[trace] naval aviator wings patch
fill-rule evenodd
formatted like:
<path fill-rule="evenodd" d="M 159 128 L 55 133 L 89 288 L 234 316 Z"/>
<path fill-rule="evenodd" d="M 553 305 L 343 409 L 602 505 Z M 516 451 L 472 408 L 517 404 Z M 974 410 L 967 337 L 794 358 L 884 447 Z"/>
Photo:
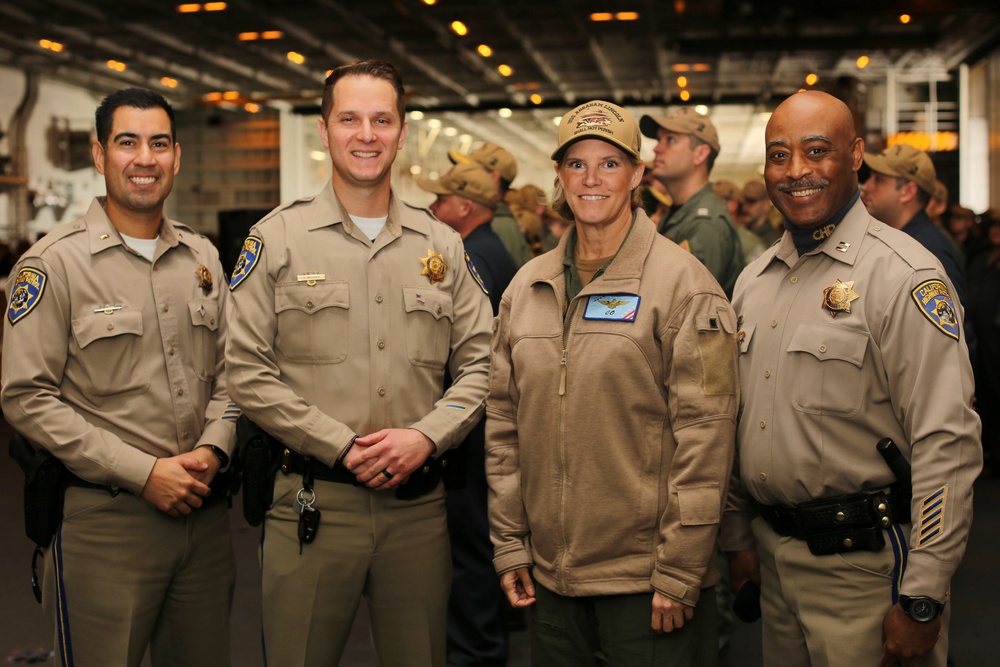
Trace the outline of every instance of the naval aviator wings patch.
<path fill-rule="evenodd" d="M 257 264 L 259 260 L 261 251 L 263 247 L 263 243 L 260 238 L 253 236 L 248 236 L 243 245 L 232 274 L 229 287 L 232 292 L 250 273 Z"/>
<path fill-rule="evenodd" d="M 942 281 L 934 279 L 925 281 L 916 287 L 911 294 L 916 304 L 931 323 L 946 335 L 957 340 L 959 336 L 959 325 L 957 312 L 952 301 L 947 287 Z"/>
<path fill-rule="evenodd" d="M 12 288 L 7 316 L 11 324 L 15 324 L 29 314 L 40 301 L 47 283 L 47 276 L 43 271 L 29 267 L 24 267 L 18 272 L 16 282 Z"/>

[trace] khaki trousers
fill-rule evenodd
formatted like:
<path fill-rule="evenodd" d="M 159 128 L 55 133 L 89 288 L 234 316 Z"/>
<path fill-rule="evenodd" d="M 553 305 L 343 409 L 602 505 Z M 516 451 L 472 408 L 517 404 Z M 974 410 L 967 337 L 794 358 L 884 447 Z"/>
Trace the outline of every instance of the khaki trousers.
<path fill-rule="evenodd" d="M 812 555 L 805 541 L 778 535 L 762 518 L 756 518 L 752 524 L 761 566 L 762 643 L 764 664 L 792 667 L 854 667 L 879 665 L 882 649 L 882 620 L 893 604 L 893 582 L 899 572 L 891 531 L 885 531 L 886 545 L 880 552 L 863 551 L 823 556 Z M 915 661 L 918 667 L 945 667 L 947 660 L 948 628 L 950 605 L 946 605 L 941 628 L 941 636 L 932 652 Z M 910 525 L 900 525 L 895 540 L 908 543 Z"/>
<path fill-rule="evenodd" d="M 55 625 L 55 665 L 83 667 L 139 667 L 148 646 L 155 667 L 224 667 L 230 664 L 230 612 L 234 589 L 235 563 L 225 502 L 216 501 L 185 517 L 171 518 L 137 497 L 123 491 L 113 498 L 107 491 L 70 487 L 66 492 L 63 522 L 46 554 L 43 587 L 43 607 Z"/>
<path fill-rule="evenodd" d="M 275 500 L 265 519 L 262 552 L 262 598 L 265 653 L 267 667 L 329 667 L 339 663 L 362 596 L 366 599 L 371 619 L 372 637 L 380 664 L 386 667 L 444 667 L 446 647 L 446 613 L 450 582 L 450 556 L 442 485 L 424 497 L 408 501 L 398 500 L 393 493 L 372 491 L 364 487 L 317 480 L 313 486 L 321 519 L 315 541 L 300 548 L 297 531 L 299 515 L 295 505 L 296 494 L 302 487 L 302 476 L 278 474 L 275 483 Z"/>

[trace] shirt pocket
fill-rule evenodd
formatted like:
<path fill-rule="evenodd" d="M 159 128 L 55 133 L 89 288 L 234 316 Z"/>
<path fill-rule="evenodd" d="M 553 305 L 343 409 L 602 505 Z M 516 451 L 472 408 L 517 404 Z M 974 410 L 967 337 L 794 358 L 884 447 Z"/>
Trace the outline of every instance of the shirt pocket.
<path fill-rule="evenodd" d="M 347 358 L 349 347 L 349 284 L 345 281 L 320 282 L 312 286 L 302 283 L 278 284 L 275 290 L 275 311 L 279 330 L 274 345 L 279 354 L 290 361 L 308 363 L 341 363 Z"/>
<path fill-rule="evenodd" d="M 219 321 L 219 310 L 217 301 L 205 299 L 195 299 L 188 303 L 190 318 L 192 342 L 192 365 L 197 376 L 201 381 L 210 382 L 214 380 L 217 357 L 217 333 Z"/>
<path fill-rule="evenodd" d="M 414 365 L 439 369 L 444 367 L 449 357 L 452 325 L 454 315 L 452 298 L 450 294 L 434 289 L 403 285 L 403 300 L 405 312 L 405 330 L 407 358 Z"/>
<path fill-rule="evenodd" d="M 792 387 L 792 402 L 797 410 L 811 414 L 850 417 L 856 416 L 862 408 L 867 391 L 867 382 L 863 367 L 869 339 L 866 333 L 832 325 L 810 322 L 799 325 L 793 334 L 787 348 Z"/>
<path fill-rule="evenodd" d="M 149 385 L 148 378 L 144 378 L 142 373 L 135 372 L 142 359 L 142 342 L 143 328 L 142 315 L 138 310 L 123 309 L 114 311 L 109 315 L 104 313 L 90 313 L 72 321 L 73 337 L 80 351 L 74 356 L 82 375 L 81 387 L 85 394 L 98 397 L 117 396 L 143 392 Z"/>

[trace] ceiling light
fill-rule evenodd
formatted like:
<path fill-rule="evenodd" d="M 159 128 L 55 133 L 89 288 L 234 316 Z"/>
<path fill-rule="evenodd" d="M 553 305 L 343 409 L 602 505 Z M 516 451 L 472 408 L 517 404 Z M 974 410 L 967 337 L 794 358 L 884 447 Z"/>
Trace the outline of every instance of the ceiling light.
<path fill-rule="evenodd" d="M 241 94 L 237 91 L 227 91 L 222 94 L 222 99 L 229 101 L 238 100 Z"/>
<path fill-rule="evenodd" d="M 432 6 L 436 4 L 436 0 L 422 0 L 424 4 L 429 5 L 427 6 Z"/>
<path fill-rule="evenodd" d="M 552 119 L 554 125 L 558 126 L 561 124 L 562 118 L 561 116 L 556 116 Z"/>
<path fill-rule="evenodd" d="M 161 84 L 167 87 L 171 88 L 175 88 L 178 86 L 178 82 L 176 79 L 169 77 L 165 76 L 160 79 Z"/>
<path fill-rule="evenodd" d="M 261 38 L 265 40 L 272 40 L 279 39 L 283 37 L 282 31 L 278 30 L 271 30 L 267 31 L 263 31 L 261 34 Z"/>
<path fill-rule="evenodd" d="M 410 119 L 415 120 L 420 120 L 424 118 L 424 113 L 419 110 L 414 110 L 409 112 Z"/>
<path fill-rule="evenodd" d="M 440 120 L 436 118 L 432 118 L 427 121 L 428 128 L 436 129 L 440 128 L 442 124 Z"/>
<path fill-rule="evenodd" d="M 286 55 L 287 59 L 291 61 L 296 64 L 300 65 L 304 63 L 306 59 L 303 55 L 297 52 L 293 51 L 289 51 Z"/>
<path fill-rule="evenodd" d="M 447 137 L 454 137 L 458 135 L 458 131 L 456 128 L 448 126 L 450 127 L 446 127 L 442 130 L 442 134 Z"/>
<path fill-rule="evenodd" d="M 325 161 L 327 154 L 322 151 L 316 150 L 312 150 L 309 154 L 310 159 L 320 162 Z"/>
<path fill-rule="evenodd" d="M 707 115 L 708 113 L 708 107 L 705 105 L 701 104 L 695 106 L 695 111 L 700 114 L 703 115 Z"/>
<path fill-rule="evenodd" d="M 529 99 L 532 103 L 536 105 L 540 105 L 541 104 L 543 100 L 542 96 L 536 93 L 531 95 Z"/>
<path fill-rule="evenodd" d="M 409 173 L 414 176 L 419 176 L 422 171 L 422 167 L 419 165 L 412 165 L 409 169 Z"/>
<path fill-rule="evenodd" d="M 507 108 L 500 108 L 497 112 L 500 117 L 505 118 L 509 118 L 513 115 L 511 109 Z"/>
<path fill-rule="evenodd" d="M 120 61 L 112 60 L 108 60 L 106 63 L 108 67 L 116 71 L 121 72 L 126 69 L 126 65 Z"/>
<path fill-rule="evenodd" d="M 679 76 L 677 79 L 677 83 L 678 87 L 683 88 L 687 87 L 688 81 L 686 77 L 684 76 Z"/>
<path fill-rule="evenodd" d="M 807 85 L 811 86 L 815 85 L 818 80 L 818 76 L 814 73 L 810 73 L 805 77 L 805 81 Z"/>
<path fill-rule="evenodd" d="M 39 45 L 44 48 L 52 51 L 57 53 L 62 51 L 64 47 L 61 43 L 56 42 L 46 39 L 39 40 Z"/>
<path fill-rule="evenodd" d="M 472 139 L 471 135 L 467 134 L 463 134 L 458 137 L 460 141 L 464 143 L 468 143 L 472 141 Z"/>
<path fill-rule="evenodd" d="M 590 14 L 590 20 L 596 22 L 602 22 L 609 21 L 613 20 L 613 14 L 609 12 L 596 12 Z"/>
<path fill-rule="evenodd" d="M 695 63 L 693 66 L 693 71 L 698 72 L 707 72 L 711 71 L 711 65 L 708 63 Z"/>
<path fill-rule="evenodd" d="M 858 68 L 861 69 L 865 68 L 869 64 L 870 60 L 868 56 L 862 55 L 857 59 L 856 63 Z"/>
<path fill-rule="evenodd" d="M 204 11 L 224 11 L 227 7 L 227 2 L 208 2 L 203 5 Z"/>
<path fill-rule="evenodd" d="M 904 24 L 908 24 L 911 20 L 911 16 L 907 14 L 902 14 L 899 18 L 900 23 Z"/>
<path fill-rule="evenodd" d="M 685 89 L 680 92 L 680 99 L 685 102 L 689 101 L 691 96 L 689 91 Z"/>
<path fill-rule="evenodd" d="M 478 53 L 483 57 L 487 58 L 491 56 L 493 52 L 489 46 L 485 44 L 480 44 L 477 48 Z"/>
<path fill-rule="evenodd" d="M 512 72 L 513 72 L 511 67 L 505 64 L 502 64 L 498 66 L 497 70 L 502 76 L 507 77 L 511 76 Z"/>
<path fill-rule="evenodd" d="M 243 105 L 245 110 L 250 113 L 257 113 L 260 109 L 259 105 L 250 101 Z"/>
<path fill-rule="evenodd" d="M 176 7 L 177 12 L 182 13 L 190 13 L 197 12 L 201 10 L 201 4 L 181 4 Z"/>
<path fill-rule="evenodd" d="M 449 25 L 454 33 L 460 36 L 464 36 L 468 33 L 468 29 L 465 24 L 460 21 L 455 20 Z"/>
<path fill-rule="evenodd" d="M 675 72 L 687 72 L 691 70 L 691 65 L 686 63 L 674 63 L 671 68 Z"/>
<path fill-rule="evenodd" d="M 205 101 L 212 102 L 216 102 L 221 101 L 223 96 L 221 92 L 213 92 L 207 93 L 204 97 Z"/>
<path fill-rule="evenodd" d="M 238 34 L 238 39 L 241 41 L 252 41 L 257 40 L 260 36 L 258 32 L 243 32 Z"/>
<path fill-rule="evenodd" d="M 638 12 L 619 12 L 615 14 L 615 19 L 621 21 L 631 21 L 638 20 L 639 16 Z"/>

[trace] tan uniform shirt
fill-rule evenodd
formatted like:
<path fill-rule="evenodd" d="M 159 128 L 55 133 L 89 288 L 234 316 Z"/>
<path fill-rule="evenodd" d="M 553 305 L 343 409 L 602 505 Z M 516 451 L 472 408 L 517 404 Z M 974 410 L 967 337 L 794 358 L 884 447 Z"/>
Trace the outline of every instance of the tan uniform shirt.
<path fill-rule="evenodd" d="M 891 437 L 912 465 L 912 541 L 901 593 L 945 599 L 951 577 L 963 555 L 971 522 L 972 484 L 982 466 L 979 418 L 972 409 L 973 379 L 966 343 L 959 329 L 963 312 L 945 272 L 935 258 L 912 238 L 870 217 L 859 199 L 834 232 L 815 252 L 799 258 L 789 234 L 744 271 L 735 288 L 733 304 L 740 321 L 741 418 L 737 437 L 741 487 L 762 504 L 791 506 L 805 501 L 889 487 L 896 479 L 874 447 L 882 437 Z M 731 501 L 723 527 L 723 546 L 726 550 L 749 547 L 747 505 Z"/>
<path fill-rule="evenodd" d="M 352 223 L 329 185 L 319 194 L 278 208 L 252 228 L 233 274 L 227 367 L 234 399 L 254 421 L 288 446 L 332 466 L 353 436 L 388 428 L 416 428 L 433 441 L 439 453 L 459 444 L 481 415 L 488 382 L 488 353 L 492 313 L 488 297 L 467 266 L 461 237 L 426 212 L 391 199 L 387 224 L 373 243 Z M 455 381 L 445 390 L 446 368 Z"/>
<path fill-rule="evenodd" d="M 173 456 L 210 443 L 231 452 L 237 411 L 226 395 L 223 363 L 226 328 L 223 316 L 228 296 L 217 251 L 209 240 L 176 221 L 163 219 L 153 263 L 127 247 L 103 211 L 103 198 L 97 198 L 83 218 L 56 228 L 32 247 L 19 261 L 7 282 L 9 305 L 5 323 L 2 405 L 6 419 L 19 432 L 57 456 L 78 476 L 92 482 L 119 486 L 137 494 L 141 492 L 156 458 Z M 199 277 L 200 267 L 208 270 L 208 276 Z M 211 287 L 202 288 L 210 275 Z"/>

